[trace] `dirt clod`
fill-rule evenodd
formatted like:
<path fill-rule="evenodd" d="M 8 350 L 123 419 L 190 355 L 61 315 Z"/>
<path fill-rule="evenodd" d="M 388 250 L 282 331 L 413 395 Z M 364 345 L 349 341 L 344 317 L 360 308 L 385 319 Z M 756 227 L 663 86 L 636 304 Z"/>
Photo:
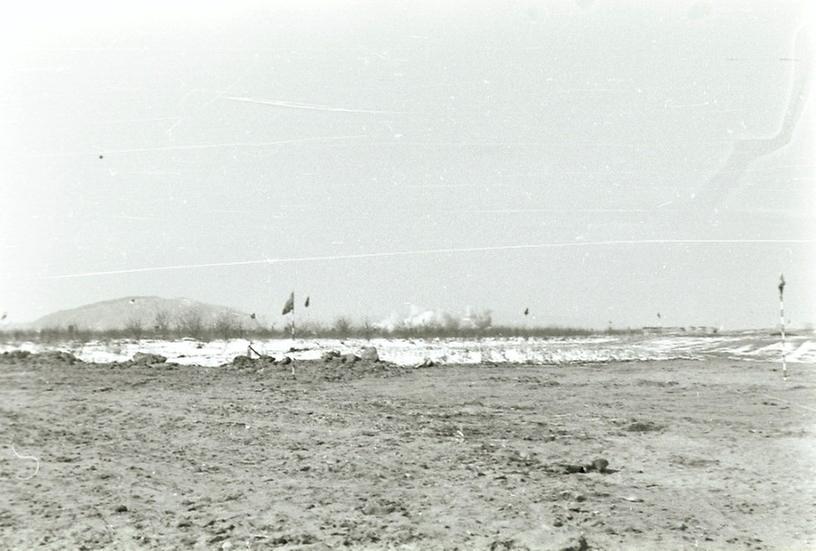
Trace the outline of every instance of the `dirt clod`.
<path fill-rule="evenodd" d="M 647 432 L 658 431 L 662 429 L 663 427 L 651 421 L 635 421 L 626 426 L 626 430 L 632 432 Z"/>
<path fill-rule="evenodd" d="M 581 535 L 573 542 L 564 547 L 562 547 L 560 551 L 588 551 L 589 547 L 585 536 Z"/>
<path fill-rule="evenodd" d="M 333 350 L 329 350 L 321 353 L 321 359 L 325 362 L 330 362 L 337 358 L 341 356 L 340 352 Z"/>
<path fill-rule="evenodd" d="M 167 358 L 161 355 L 157 354 L 150 353 L 136 352 L 131 360 L 133 364 L 144 365 L 161 364 L 166 362 Z"/>
<path fill-rule="evenodd" d="M 609 462 L 605 459 L 599 458 L 587 463 L 575 464 L 566 463 L 559 465 L 560 470 L 566 474 L 585 473 L 597 472 L 600 473 L 606 473 L 611 472 L 608 468 Z"/>
<path fill-rule="evenodd" d="M 362 360 L 366 361 L 375 362 L 379 361 L 379 355 L 376 347 L 368 346 L 360 350 L 359 356 Z"/>

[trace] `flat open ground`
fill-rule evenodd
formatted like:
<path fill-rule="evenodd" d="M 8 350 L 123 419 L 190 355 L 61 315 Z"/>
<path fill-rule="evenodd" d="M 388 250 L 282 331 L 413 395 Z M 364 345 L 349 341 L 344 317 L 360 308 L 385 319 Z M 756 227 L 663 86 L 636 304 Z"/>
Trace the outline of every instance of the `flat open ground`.
<path fill-rule="evenodd" d="M 816 549 L 816 372 L 813 365 L 795 365 L 786 383 L 771 364 L 723 360 L 614 363 L 564 366 L 453 366 L 419 369 L 364 363 L 349 365 L 296 362 L 294 379 L 288 367 L 257 363 L 244 368 L 73 364 L 44 356 L 0 361 L 0 548 L 122 548 L 463 549 Z M 607 471 L 573 472 L 596 459 L 608 460 Z"/>

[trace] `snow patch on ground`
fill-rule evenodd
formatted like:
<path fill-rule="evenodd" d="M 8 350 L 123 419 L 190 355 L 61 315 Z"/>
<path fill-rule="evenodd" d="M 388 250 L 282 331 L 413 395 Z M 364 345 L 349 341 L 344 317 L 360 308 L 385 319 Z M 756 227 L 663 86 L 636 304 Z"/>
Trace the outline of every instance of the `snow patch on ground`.
<path fill-rule="evenodd" d="M 560 338 L 412 339 L 296 339 L 274 339 L 252 342 L 242 339 L 201 342 L 192 339 L 170 340 L 127 340 L 50 345 L 28 342 L 0 345 L 0 352 L 18 349 L 39 352 L 54 350 L 70 352 L 84 361 L 102 363 L 128 361 L 137 351 L 163 355 L 171 362 L 187 365 L 215 366 L 232 361 L 236 356 L 246 355 L 250 344 L 258 352 L 279 358 L 286 355 L 295 359 L 310 360 L 319 359 L 324 351 L 357 352 L 365 346 L 375 346 L 382 360 L 401 365 L 415 365 L 427 359 L 444 364 L 508 363 L 515 364 L 563 364 L 583 362 L 646 361 L 681 359 L 703 359 L 712 356 L 737 360 L 781 361 L 782 343 L 774 336 L 740 334 L 728 336 L 649 336 L 627 337 L 607 336 Z M 816 363 L 816 340 L 811 336 L 789 338 L 785 344 L 786 360 L 791 363 Z"/>

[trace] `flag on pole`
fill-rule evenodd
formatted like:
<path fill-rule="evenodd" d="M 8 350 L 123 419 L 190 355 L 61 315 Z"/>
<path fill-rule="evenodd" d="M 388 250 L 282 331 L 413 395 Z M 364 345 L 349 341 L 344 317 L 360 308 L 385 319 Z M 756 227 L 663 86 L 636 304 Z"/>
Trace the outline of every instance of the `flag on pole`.
<path fill-rule="evenodd" d="M 310 297 L 308 296 L 307 295 L 304 305 L 305 308 L 308 308 L 310 304 Z"/>
<path fill-rule="evenodd" d="M 781 300 L 783 297 L 784 288 L 786 283 L 783 274 L 781 274 L 780 277 L 780 281 L 778 286 L 780 298 Z"/>
<path fill-rule="evenodd" d="M 294 291 L 292 291 L 282 310 L 282 315 L 286 315 L 286 314 L 294 311 Z"/>

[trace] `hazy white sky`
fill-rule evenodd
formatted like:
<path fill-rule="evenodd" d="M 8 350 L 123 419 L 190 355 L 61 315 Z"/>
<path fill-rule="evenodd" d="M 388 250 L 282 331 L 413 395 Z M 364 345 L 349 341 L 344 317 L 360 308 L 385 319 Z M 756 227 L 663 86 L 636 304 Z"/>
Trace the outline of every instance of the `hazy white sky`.
<path fill-rule="evenodd" d="M 379 319 L 410 304 L 459 312 L 467 306 L 493 309 L 495 322 L 520 323 L 526 306 L 540 323 L 634 326 L 664 323 L 767 327 L 777 322 L 776 281 L 785 271 L 789 316 L 795 324 L 814 320 L 816 297 L 813 101 L 809 96 L 812 42 L 802 27 L 810 18 L 805 2 L 609 1 L 438 2 L 132 3 L 127 9 L 100 2 L 31 5 L 10 10 L 0 27 L 0 148 L 0 308 L 20 322 L 52 311 L 125 295 L 184 296 L 262 313 L 275 320 L 290 289 L 312 296 L 311 317 L 329 320 L 340 314 Z M 289 261 L 198 267 L 182 266 L 282 259 Z"/>

